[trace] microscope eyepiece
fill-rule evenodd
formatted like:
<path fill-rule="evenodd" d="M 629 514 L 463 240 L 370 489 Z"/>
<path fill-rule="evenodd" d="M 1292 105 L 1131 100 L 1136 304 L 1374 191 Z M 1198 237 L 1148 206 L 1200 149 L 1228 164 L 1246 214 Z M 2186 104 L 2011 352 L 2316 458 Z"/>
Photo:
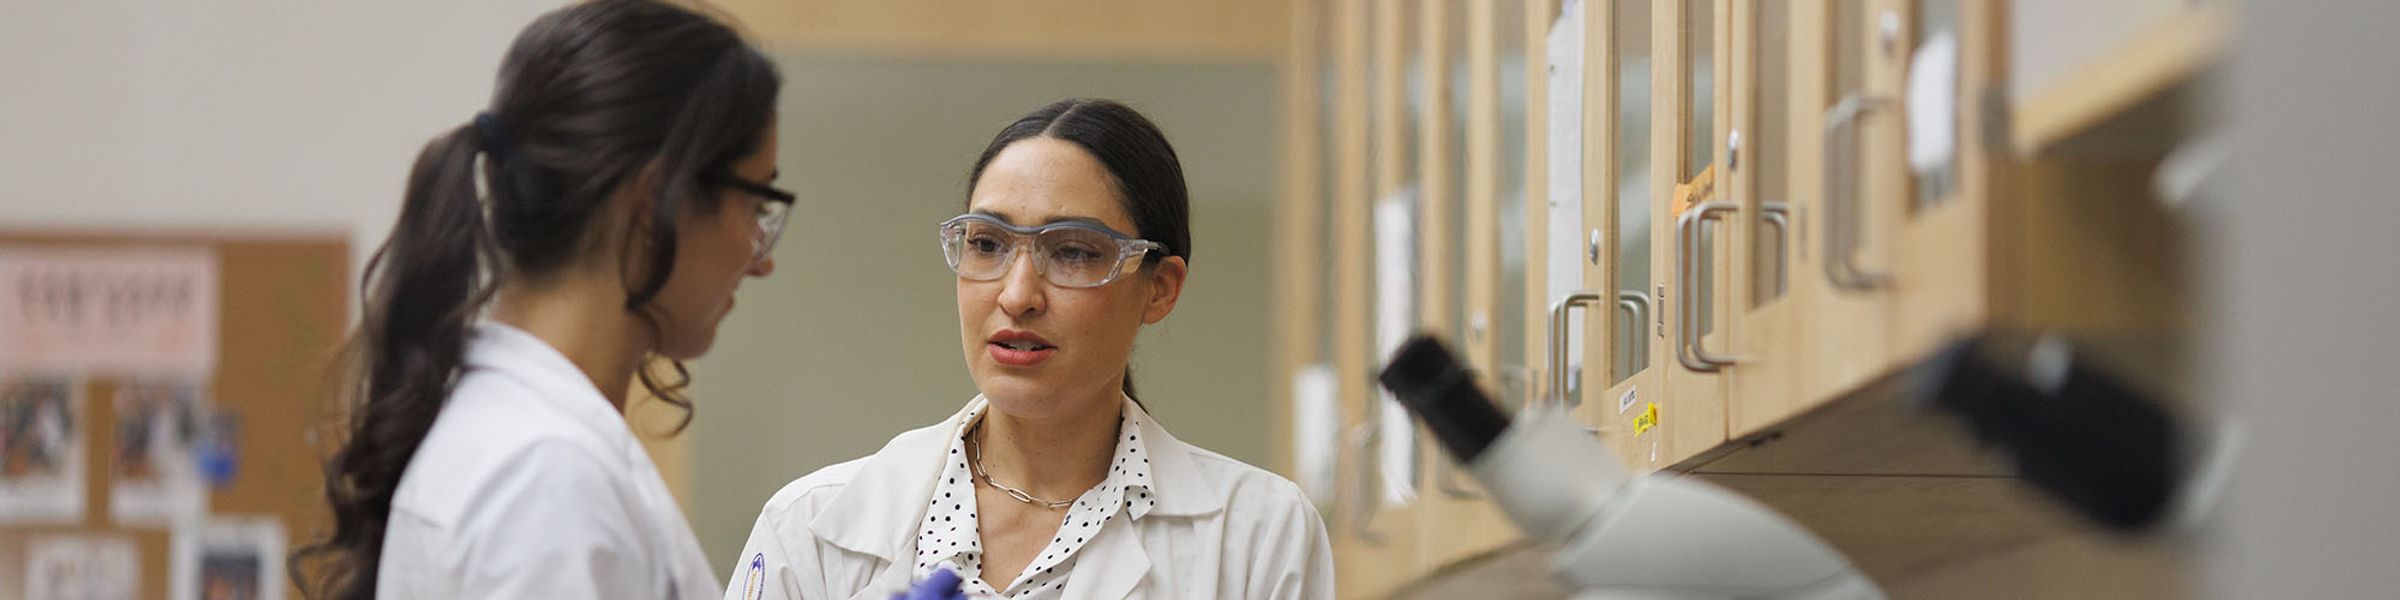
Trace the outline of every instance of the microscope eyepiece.
<path fill-rule="evenodd" d="M 1379 376 L 1381 383 L 1426 424 L 1440 442 L 1462 463 L 1472 463 L 1509 427 L 1510 421 L 1475 384 L 1473 376 L 1442 343 L 1430 336 L 1419 336 L 1409 341 L 1398 350 Z"/>

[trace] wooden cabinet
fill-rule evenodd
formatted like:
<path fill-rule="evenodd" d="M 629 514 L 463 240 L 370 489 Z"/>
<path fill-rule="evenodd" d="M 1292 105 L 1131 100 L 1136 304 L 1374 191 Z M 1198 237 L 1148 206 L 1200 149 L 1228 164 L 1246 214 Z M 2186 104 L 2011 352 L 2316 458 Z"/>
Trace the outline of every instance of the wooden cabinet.
<path fill-rule="evenodd" d="M 1739 138 L 1726 140 L 1736 151 L 1724 182 L 1741 246 L 1728 252 L 1737 290 L 1729 303 L 1733 364 L 1724 366 L 1728 383 L 1727 425 L 1730 437 L 1739 438 L 1800 413 L 1827 398 L 1851 393 L 1905 360 L 1889 341 L 1894 301 L 1891 246 L 1898 217 L 1890 199 L 1902 189 L 1900 106 L 1906 47 L 1901 43 L 1903 6 L 1889 0 L 1808 0 L 1789 2 L 1742 0 L 1735 6 L 1731 118 Z"/>
<path fill-rule="evenodd" d="M 1804 245 L 1791 287 L 1801 308 L 1803 327 L 1795 358 L 1802 365 L 1798 397 L 1818 400 L 1850 393 L 1898 363 L 1888 341 L 1888 316 L 1891 310 L 1889 238 L 1897 207 L 1874 199 L 1894 197 L 1901 184 L 1899 102 L 1905 59 L 1897 37 L 1900 18 L 1893 0 L 1831 0 L 1824 5 L 1823 49 L 1807 48 L 1801 52 L 1823 52 L 1824 71 L 1797 74 L 1805 80 L 1795 86 L 1817 117 L 1794 138 L 1814 150 L 1813 186 L 1800 192 L 1805 198 L 1795 206 Z"/>
<path fill-rule="evenodd" d="M 1375 9 L 1386 3 L 1379 0 L 1331 0 L 1328 30 L 1332 63 L 1326 151 L 1333 165 L 1327 190 L 1329 247 L 1327 257 L 1331 280 L 1329 313 L 1324 317 L 1332 328 L 1325 349 L 1336 383 L 1340 427 L 1334 512 L 1325 516 L 1337 559 L 1337 580 L 1351 594 L 1395 587 L 1405 576 L 1375 566 L 1396 559 L 1379 486 L 1372 409 L 1373 242 L 1370 221 L 1375 191 L 1371 160 L 1373 148 L 1370 71 Z"/>
<path fill-rule="evenodd" d="M 1500 215 L 1502 97 L 1498 27 L 1519 26 L 1501 21 L 1498 1 L 1417 0 L 1419 41 L 1426 70 L 1417 92 L 1424 101 L 1420 119 L 1419 170 L 1427 210 L 1421 220 L 1429 236 L 1435 231 L 1457 232 L 1440 244 L 1429 238 L 1421 248 L 1429 285 L 1420 296 L 1431 299 L 1457 294 L 1457 311 L 1428 302 L 1428 330 L 1446 333 L 1472 369 L 1488 375 L 1481 380 L 1487 394 L 1519 406 L 1530 392 L 1531 372 L 1523 368 L 1521 352 L 1515 365 L 1503 363 L 1498 316 L 1504 295 Z M 1426 484 L 1422 492 L 1415 574 L 1450 564 L 1518 539 L 1519 533 L 1488 500 L 1480 486 L 1430 439 L 1421 446 L 1420 462 L 1426 466 Z"/>
<path fill-rule="evenodd" d="M 1363 131 L 1351 131 L 1345 141 L 1365 154 L 1344 159 L 1362 170 L 1344 175 L 1364 175 L 1355 195 L 1337 193 L 1336 203 L 1354 208 L 1336 214 L 1337 239 L 1354 239 L 1356 252 L 1343 265 L 1361 272 L 1357 278 L 1344 278 L 1345 285 L 1356 285 L 1353 302 L 1337 302 L 1336 322 L 1353 323 L 1352 334 L 1337 338 L 1341 353 L 1352 360 L 1339 364 L 1351 457 L 1347 501 L 1343 503 L 1343 546 L 1337 575 L 1347 593 L 1371 597 L 1387 594 L 1411 577 L 1411 570 L 1391 567 L 1420 563 L 1422 465 L 1413 428 L 1396 431 L 1387 426 L 1398 408 L 1385 401 L 1375 382 L 1389 339 L 1381 323 L 1396 318 L 1423 324 L 1415 312 L 1415 287 L 1391 288 L 1389 261 L 1408 259 L 1384 254 L 1389 248 L 1377 237 L 1389 230 L 1395 204 L 1413 212 L 1416 166 L 1407 160 L 1417 127 L 1408 117 L 1408 86 L 1413 58 L 1408 28 L 1417 4 L 1406 0 L 1344 0 L 1345 6 L 1357 1 L 1364 18 L 1356 26 L 1365 31 L 1346 31 L 1342 38 L 1346 48 L 1365 51 L 1362 60 L 1344 64 L 1344 88 L 1356 85 L 1364 97 L 1344 107 L 1363 106 L 1368 118 Z"/>
<path fill-rule="evenodd" d="M 1586 122 L 1602 124 L 1598 143 L 1587 144 L 1587 151 L 1598 156 L 1602 171 L 1584 173 L 1603 189 L 1586 197 L 1587 219 L 1597 212 L 1598 277 L 1593 277 L 1607 307 L 1607 319 L 1594 319 L 1602 333 L 1587 338 L 1588 354 L 1602 363 L 1586 370 L 1606 386 L 1593 385 L 1581 404 L 1583 417 L 1629 467 L 1653 469 L 1667 430 L 1656 428 L 1650 407 L 1663 397 L 1664 337 L 1657 249 L 1666 242 L 1658 240 L 1655 216 L 1662 204 L 1655 148 L 1657 114 L 1672 114 L 1671 105 L 1659 103 L 1653 74 L 1660 59 L 1653 39 L 1659 3 L 1652 0 L 1601 0 L 1591 7 L 1601 21 L 1593 30 L 1605 33 L 1588 63 L 1599 68 L 1586 71 L 1603 90 L 1588 100 L 1601 105 L 1601 117 Z"/>
<path fill-rule="evenodd" d="M 1651 0 L 1595 0 L 1581 12 L 1584 36 L 1582 217 L 1585 289 L 1595 294 L 1594 304 L 1585 309 L 1586 326 L 1578 342 L 1585 348 L 1581 394 L 1572 400 L 1574 417 L 1592 431 L 1629 467 L 1648 468 L 1648 428 L 1641 420 L 1658 391 L 1651 350 L 1654 346 L 1650 219 L 1652 199 L 1649 189 L 1651 8 Z"/>
<path fill-rule="evenodd" d="M 1448 338 L 1504 404 L 1558 401 L 1634 471 L 1671 470 L 1720 482 L 1794 515 L 1887 583 L 1935 573 L 1982 573 L 2038 560 L 1968 564 L 2022 547 L 2077 547 L 2086 530 L 2011 479 L 2012 470 L 1945 417 L 1921 412 L 1901 398 L 1904 370 L 1972 330 L 2038 329 L 2133 340 L 2134 354 L 2172 373 L 2188 323 L 2183 274 L 2194 270 L 2180 221 L 2150 188 L 2161 154 L 2192 137 L 2198 78 L 2224 46 L 2224 9 L 2207 3 L 2165 16 L 2095 60 L 2106 73 L 2050 66 L 2060 87 L 2014 91 L 2025 0 L 1594 0 L 1570 12 L 1553 0 L 1318 0 L 1321 40 L 1307 40 L 1325 75 L 1288 78 L 1324 110 L 1292 146 L 1307 149 L 1325 181 L 1292 189 L 1320 195 L 1327 231 L 1328 303 L 1290 309 L 1329 329 L 1320 353 L 1290 337 L 1289 362 L 1332 362 L 1342 382 L 1342 494 L 1330 515 L 1344 597 L 1383 597 L 1478 563 L 1523 566 L 1521 537 L 1420 429 L 1397 503 L 1377 479 L 1392 458 L 1377 435 L 1373 201 L 1417 190 L 1415 324 Z M 1581 27 L 1579 87 L 1547 90 L 1547 37 L 1563 13 Z M 1570 250 L 1588 300 L 1581 328 L 1550 329 L 1561 286 L 1543 277 Z M 1579 162 L 1548 162 L 1550 95 L 1577 98 Z M 1551 363 L 1559 348 L 1581 348 L 1581 377 L 1566 387 Z M 1546 206 L 1553 180 L 1579 186 L 1580 211 Z M 1552 179 L 1552 165 L 1581 172 Z M 1289 224 L 1286 237 L 1315 233 Z"/>
<path fill-rule="evenodd" d="M 1657 310 L 1666 327 L 1660 350 L 1659 398 L 1645 402 L 1645 417 L 1654 412 L 1659 437 L 1654 442 L 1652 466 L 1670 466 L 1721 445 L 1725 438 L 1725 384 L 1721 367 L 1705 354 L 1710 346 L 1723 349 L 1723 337 L 1710 335 L 1720 322 L 1715 312 L 1728 254 L 1721 249 L 1724 229 L 1715 226 L 1732 211 L 1719 203 L 1718 168 L 1723 158 L 1717 143 L 1723 121 L 1718 98 L 1723 16 L 1723 0 L 1659 0 L 1652 8 L 1652 43 L 1659 67 L 1652 72 L 1653 103 L 1667 119 L 1653 119 L 1651 180 L 1676 183 L 1653 189 L 1652 264 Z"/>
<path fill-rule="evenodd" d="M 1948 160 L 1925 165 L 1921 157 L 1905 162 L 1911 166 L 1895 196 L 1882 200 L 1900 209 L 1894 225 L 1892 343 L 1895 354 L 1905 358 L 1925 357 L 1949 342 L 1992 320 L 2002 265 L 1994 264 L 1994 229 L 2008 222 L 1996 216 L 2003 178 L 1997 177 L 2006 146 L 1988 142 L 1994 115 L 1978 109 L 1986 93 L 1997 93 L 2000 83 L 1998 3 L 1957 0 L 1917 0 L 1899 7 L 1905 19 L 1904 43 L 1921 53 L 1911 92 L 1949 93 L 1952 118 L 1929 120 L 1911 117 L 1909 125 L 1949 129 L 1947 149 Z M 1945 65 L 1932 64 L 1945 43 L 1957 49 Z"/>
<path fill-rule="evenodd" d="M 1739 209 L 1733 220 L 1740 224 L 1731 252 L 1737 275 L 1730 280 L 1731 298 L 1726 299 L 1736 364 L 1726 372 L 1728 435 L 1740 436 L 1789 416 L 1804 405 L 1800 396 L 1802 308 L 1792 291 L 1794 279 L 1814 272 L 1801 271 L 1798 217 L 1815 204 L 1802 186 L 1817 180 L 1805 176 L 1819 154 L 1806 145 L 1819 115 L 1814 102 L 1802 102 L 1802 73 L 1823 73 L 1823 2 L 1772 0 L 1736 0 L 1733 9 L 1728 102 L 1731 126 L 1727 141 L 1726 201 Z"/>
<path fill-rule="evenodd" d="M 1805 106 L 1786 114 L 1822 123 L 1790 132 L 1797 229 L 1790 294 L 1800 320 L 1777 323 L 1772 309 L 1755 309 L 1734 328 L 1738 335 L 1790 330 L 1794 339 L 1736 335 L 1745 353 L 1732 372 L 1730 439 L 1717 453 L 1688 466 L 1692 473 L 1743 491 L 1809 525 L 1887 586 L 2036 544 L 2093 538 L 2092 529 L 2011 479 L 2015 470 L 1946 416 L 1911 405 L 1905 371 L 1965 334 L 1984 329 L 2038 330 L 2127 340 L 2153 371 L 2131 376 L 2151 379 L 2175 371 L 2186 305 L 2180 273 L 2188 269 L 2176 221 L 2149 190 L 2152 155 L 2107 153 L 2094 156 L 2043 155 L 2009 144 L 2007 3 L 2000 0 L 1830 0 L 1823 9 L 1793 2 L 1794 92 Z M 1792 393 L 1775 394 L 1781 360 L 1801 364 Z M 2155 589 L 2170 589 L 2176 570 L 2147 574 Z M 1751 270 L 1766 266 L 1765 253 L 1749 253 Z M 1879 506 L 1871 516 L 1845 506 Z M 1736 189 L 1755 189 L 1736 172 Z M 2143 140 L 2171 146 L 2172 136 Z M 1958 522 L 1971 514 L 1983 524 Z"/>

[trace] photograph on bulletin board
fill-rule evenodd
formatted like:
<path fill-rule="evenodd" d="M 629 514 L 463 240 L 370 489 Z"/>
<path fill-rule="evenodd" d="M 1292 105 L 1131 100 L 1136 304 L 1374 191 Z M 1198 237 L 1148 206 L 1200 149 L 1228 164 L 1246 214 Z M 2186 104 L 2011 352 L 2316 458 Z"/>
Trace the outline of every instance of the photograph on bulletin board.
<path fill-rule="evenodd" d="M 181 527 L 174 533 L 171 596 L 175 600 L 282 600 L 285 596 L 285 570 L 286 530 L 280 521 L 272 518 L 226 518 Z"/>
<path fill-rule="evenodd" d="M 59 535 L 35 538 L 28 546 L 22 593 L 29 600 L 70 599 L 125 599 L 140 598 L 140 560 L 134 540 L 130 537 L 110 535 Z"/>
<path fill-rule="evenodd" d="M 86 433 L 81 420 L 83 381 L 69 376 L 0 373 L 0 524 L 52 524 L 80 522 L 85 511 Z"/>
<path fill-rule="evenodd" d="M 208 413 L 203 381 L 192 379 L 169 378 L 119 381 L 114 393 L 115 439 L 109 486 L 111 519 L 123 526 L 164 526 L 181 519 L 196 517 L 206 512 L 207 492 L 201 472 L 200 450 Z"/>

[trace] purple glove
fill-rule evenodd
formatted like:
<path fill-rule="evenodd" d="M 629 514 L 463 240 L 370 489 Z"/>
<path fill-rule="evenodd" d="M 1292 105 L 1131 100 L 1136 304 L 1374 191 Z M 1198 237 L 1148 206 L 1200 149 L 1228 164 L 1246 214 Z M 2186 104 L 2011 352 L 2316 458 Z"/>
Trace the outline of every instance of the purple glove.
<path fill-rule="evenodd" d="M 963 578 L 945 567 L 938 570 L 926 579 L 917 583 L 906 593 L 892 596 L 892 600 L 965 600 L 965 595 L 959 588 Z"/>

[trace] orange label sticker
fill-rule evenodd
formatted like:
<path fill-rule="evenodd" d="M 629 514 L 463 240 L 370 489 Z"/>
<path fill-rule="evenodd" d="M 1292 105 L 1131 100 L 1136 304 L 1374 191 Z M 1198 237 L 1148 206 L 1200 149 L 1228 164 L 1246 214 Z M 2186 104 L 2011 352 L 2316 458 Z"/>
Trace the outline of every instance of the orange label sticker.
<path fill-rule="evenodd" d="M 1694 206 L 1700 204 L 1713 195 L 1715 167 L 1711 166 L 1696 175 L 1689 181 L 1677 184 L 1674 188 L 1670 209 L 1670 217 L 1679 218 L 1688 210 Z"/>

